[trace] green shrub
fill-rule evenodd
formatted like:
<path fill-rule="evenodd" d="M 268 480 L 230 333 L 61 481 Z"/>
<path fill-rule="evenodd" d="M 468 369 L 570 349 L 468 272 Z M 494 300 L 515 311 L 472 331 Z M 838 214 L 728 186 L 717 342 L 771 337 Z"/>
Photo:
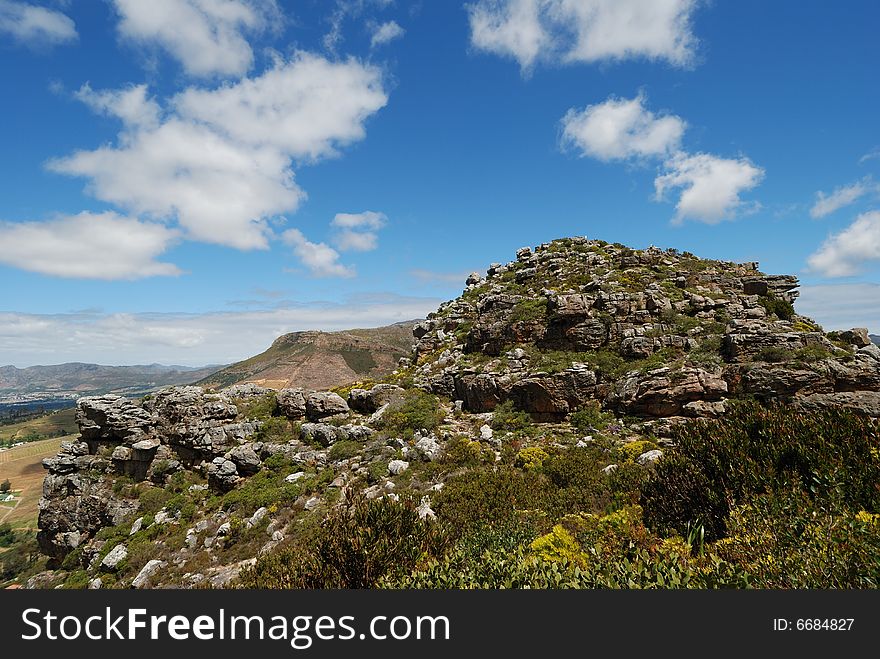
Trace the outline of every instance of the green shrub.
<path fill-rule="evenodd" d="M 255 437 L 255 440 L 272 443 L 285 443 L 300 437 L 300 424 L 296 422 L 292 422 L 281 416 L 270 416 L 262 421 L 262 425 Z"/>
<path fill-rule="evenodd" d="M 779 319 L 789 321 L 795 316 L 795 311 L 793 305 L 789 302 L 775 297 L 765 296 L 761 296 L 758 301 L 766 310 L 770 314 L 777 316 Z"/>
<path fill-rule="evenodd" d="M 493 412 L 491 427 L 495 430 L 499 431 L 514 432 L 523 430 L 532 425 L 531 418 L 528 413 L 516 409 L 513 401 L 509 400 L 496 406 Z"/>
<path fill-rule="evenodd" d="M 599 401 L 589 400 L 570 416 L 570 423 L 579 430 L 583 432 L 598 431 L 607 427 L 610 423 L 614 421 L 614 415 L 609 412 L 603 412 Z"/>
<path fill-rule="evenodd" d="M 433 507 L 439 519 L 456 535 L 463 535 L 470 530 L 488 523 L 507 523 L 520 518 L 523 511 L 543 508 L 546 503 L 546 497 L 538 474 L 503 466 L 497 468 L 481 467 L 450 478 L 438 495 Z"/>
<path fill-rule="evenodd" d="M 359 454 L 362 448 L 362 444 L 355 441 L 346 440 L 334 443 L 330 448 L 328 452 L 328 458 L 332 461 L 337 461 L 351 458 Z"/>
<path fill-rule="evenodd" d="M 243 399 L 236 399 L 233 401 L 237 408 L 240 416 L 244 418 L 261 420 L 266 421 L 278 413 L 277 399 L 275 393 L 271 392 L 262 396 Z"/>
<path fill-rule="evenodd" d="M 437 428 L 444 416 L 437 397 L 417 389 L 411 389 L 405 393 L 400 401 L 390 404 L 382 416 L 378 426 L 389 435 L 410 438 L 416 430 L 423 429 L 430 431 Z"/>
<path fill-rule="evenodd" d="M 880 439 L 877 422 L 844 409 L 808 412 L 786 407 L 764 408 L 752 402 L 737 404 L 724 419 L 690 424 L 678 430 L 675 438 L 677 449 L 668 452 L 656 467 L 655 476 L 645 487 L 642 502 L 649 525 L 659 532 L 686 534 L 689 525 L 702 524 L 710 541 L 726 536 L 730 508 L 756 495 L 798 487 L 815 500 L 855 512 L 880 510 L 880 490 L 876 485 L 880 480 Z"/>
<path fill-rule="evenodd" d="M 398 502 L 385 498 L 369 501 L 359 498 L 331 512 L 313 538 L 299 545 L 260 557 L 254 567 L 242 571 L 240 586 L 246 588 L 372 588 L 383 578 L 407 574 L 426 555 L 441 555 L 446 542 L 438 525 L 420 519 L 412 502 Z"/>
<path fill-rule="evenodd" d="M 772 346 L 761 349 L 757 355 L 757 360 L 772 363 L 779 363 L 792 360 L 796 356 L 793 351 L 780 347 Z"/>
<path fill-rule="evenodd" d="M 547 313 L 547 300 L 544 296 L 539 298 L 529 298 L 518 302 L 511 312 L 508 322 L 515 323 L 526 323 L 540 320 L 546 317 Z"/>
<path fill-rule="evenodd" d="M 541 447 L 535 446 L 531 446 L 520 450 L 517 454 L 515 460 L 515 465 L 528 471 L 541 471 L 545 460 L 549 459 L 549 455 Z"/>
<path fill-rule="evenodd" d="M 729 523 L 729 536 L 716 543 L 713 550 L 726 560 L 739 565 L 751 574 L 755 586 L 763 588 L 877 588 L 880 584 L 880 530 L 876 522 L 876 514 L 838 509 L 813 500 L 803 489 L 793 488 L 756 497 L 732 510 Z"/>
<path fill-rule="evenodd" d="M 9 523 L 2 523 L 0 526 L 0 547 L 9 547 L 16 541 L 16 534 L 12 527 Z"/>

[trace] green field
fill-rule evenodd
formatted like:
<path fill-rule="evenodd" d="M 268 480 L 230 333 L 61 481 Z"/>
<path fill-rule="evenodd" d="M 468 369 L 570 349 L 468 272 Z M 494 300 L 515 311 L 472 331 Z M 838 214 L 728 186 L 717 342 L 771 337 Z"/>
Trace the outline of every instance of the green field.
<path fill-rule="evenodd" d="M 75 420 L 75 408 L 70 408 L 53 412 L 40 417 L 13 424 L 0 426 L 0 446 L 9 445 L 16 442 L 24 441 L 29 442 L 69 435 L 74 436 L 79 432 Z"/>

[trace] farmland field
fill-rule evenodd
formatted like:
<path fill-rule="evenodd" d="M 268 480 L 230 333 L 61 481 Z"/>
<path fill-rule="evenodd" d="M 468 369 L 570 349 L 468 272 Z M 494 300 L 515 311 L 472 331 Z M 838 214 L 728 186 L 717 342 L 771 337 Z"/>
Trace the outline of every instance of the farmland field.
<path fill-rule="evenodd" d="M 67 435 L 76 435 L 78 431 L 75 421 L 75 407 L 57 411 L 32 419 L 13 424 L 0 425 L 0 446 L 21 441 L 30 441 L 52 438 Z"/>
<path fill-rule="evenodd" d="M 31 443 L 0 453 L 0 483 L 8 479 L 11 484 L 12 491 L 18 494 L 14 505 L 0 504 L 0 523 L 8 522 L 15 527 L 35 528 L 39 502 L 45 471 L 41 463 L 42 459 L 55 455 L 60 447 L 62 439 L 50 439 Z"/>

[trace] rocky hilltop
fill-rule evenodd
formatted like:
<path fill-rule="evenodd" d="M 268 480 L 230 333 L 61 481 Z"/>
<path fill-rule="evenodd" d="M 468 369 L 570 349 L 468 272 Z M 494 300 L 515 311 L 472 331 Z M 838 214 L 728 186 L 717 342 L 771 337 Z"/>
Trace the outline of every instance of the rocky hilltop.
<path fill-rule="evenodd" d="M 674 445 L 675 429 L 702 419 L 724 417 L 737 399 L 781 402 L 807 411 L 846 408 L 868 417 L 880 417 L 880 351 L 864 329 L 827 333 L 813 321 L 796 313 L 797 277 L 760 273 L 757 264 L 706 260 L 673 250 L 639 249 L 575 237 L 519 250 L 514 261 L 469 276 L 464 293 L 412 329 L 416 345 L 391 376 L 330 391 L 238 385 L 216 392 L 199 387 L 167 388 L 140 402 L 112 395 L 78 400 L 80 438 L 43 463 L 48 470 L 40 505 L 39 542 L 55 569 L 32 578 L 30 586 L 229 586 L 242 568 L 291 544 L 345 498 L 408 498 L 418 502 L 419 517 L 431 519 L 445 483 L 478 464 L 507 464 L 528 471 L 553 452 L 602 445 L 601 477 L 609 479 L 625 455 L 646 470 Z"/>

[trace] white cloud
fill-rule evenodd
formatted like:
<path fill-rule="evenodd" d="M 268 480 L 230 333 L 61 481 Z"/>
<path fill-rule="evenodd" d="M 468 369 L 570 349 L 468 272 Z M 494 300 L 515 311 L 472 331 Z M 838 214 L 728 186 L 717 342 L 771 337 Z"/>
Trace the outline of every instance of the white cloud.
<path fill-rule="evenodd" d="M 358 251 L 363 252 L 375 250 L 378 246 L 378 234 L 371 232 L 359 232 L 348 230 L 344 230 L 335 235 L 333 241 L 337 248 L 341 251 Z"/>
<path fill-rule="evenodd" d="M 396 39 L 400 38 L 405 34 L 405 30 L 396 22 L 392 20 L 376 26 L 371 37 L 371 47 L 375 47 L 386 44 Z"/>
<path fill-rule="evenodd" d="M 689 66 L 693 61 L 696 42 L 691 30 L 691 16 L 698 4 L 698 0 L 479 0 L 468 7 L 473 46 L 481 50 L 516 59 L 525 73 L 539 61 L 588 62 L 634 58 L 663 59 L 676 66 Z"/>
<path fill-rule="evenodd" d="M 10 0 L 0 0 L 0 34 L 8 34 L 19 43 L 38 46 L 68 43 L 78 39 L 78 35 L 74 21 L 61 12 L 23 2 L 17 2 Z"/>
<path fill-rule="evenodd" d="M 837 187 L 833 192 L 827 195 L 821 191 L 816 193 L 816 200 L 810 211 L 810 216 L 815 219 L 819 219 L 835 212 L 840 209 L 853 203 L 866 194 L 878 191 L 880 187 L 874 184 L 869 176 L 849 185 Z"/>
<path fill-rule="evenodd" d="M 299 229 L 289 229 L 282 234 L 283 241 L 292 247 L 295 255 L 314 277 L 352 277 L 356 274 L 353 269 L 339 262 L 340 254 L 334 249 L 324 243 L 315 243 L 307 240 Z"/>
<path fill-rule="evenodd" d="M 60 277 L 109 280 L 118 279 L 133 279 L 161 275 L 177 275 L 182 272 L 173 264 L 160 262 L 155 259 L 170 247 L 178 238 L 178 232 L 163 225 L 120 216 L 111 212 L 97 214 L 87 213 L 41 222 L 0 223 L 0 263 L 30 271 Z"/>
<path fill-rule="evenodd" d="M 838 330 L 856 327 L 867 327 L 873 333 L 880 334 L 880 284 L 863 282 L 850 284 L 812 285 L 800 286 L 801 294 L 796 303 L 797 313 L 813 318 L 827 330 Z"/>
<path fill-rule="evenodd" d="M 110 90 L 94 91 L 87 82 L 75 93 L 75 97 L 97 112 L 120 119 L 125 125 L 133 127 L 153 127 L 158 125 L 161 112 L 160 106 L 152 99 L 148 98 L 148 90 L 145 84 L 131 86 L 117 90 Z"/>
<path fill-rule="evenodd" d="M 746 158 L 728 159 L 705 153 L 694 154 L 678 153 L 664 163 L 666 173 L 655 178 L 656 199 L 662 200 L 670 189 L 682 189 L 676 208 L 675 224 L 690 219 L 712 224 L 734 217 L 744 204 L 739 195 L 759 185 L 765 172 Z"/>
<path fill-rule="evenodd" d="M 142 86 L 115 92 L 96 92 L 85 86 L 77 95 L 94 109 L 120 117 L 124 124 L 116 143 L 49 162 L 48 167 L 56 172 L 88 178 L 90 194 L 132 212 L 162 219 L 176 219 L 191 239 L 243 249 L 264 248 L 268 245 L 268 218 L 296 210 L 305 194 L 295 182 L 292 159 L 312 161 L 338 154 L 339 148 L 365 137 L 364 121 L 387 103 L 380 70 L 353 60 L 333 62 L 312 54 L 300 53 L 257 77 L 213 89 L 189 88 L 170 100 L 164 116 Z"/>
<path fill-rule="evenodd" d="M 602 103 L 588 106 L 582 110 L 571 108 L 562 119 L 563 132 L 562 139 L 563 145 L 574 147 L 584 156 L 590 156 L 604 161 L 655 156 L 666 156 L 678 149 L 687 124 L 680 117 L 669 115 L 658 116 L 645 108 L 645 98 L 643 93 L 632 99 L 611 97 Z"/>
<path fill-rule="evenodd" d="M 387 216 L 383 213 L 371 211 L 366 211 L 358 214 L 338 213 L 331 222 L 331 226 L 337 229 L 333 237 L 333 242 L 340 251 L 359 251 L 363 252 L 375 250 L 378 246 L 378 236 L 377 232 L 387 224 Z"/>
<path fill-rule="evenodd" d="M 307 330 L 323 330 L 327 331 L 380 326 L 424 317 L 439 306 L 440 299 L 376 295 L 351 299 L 342 302 L 296 304 L 280 309 L 205 313 L 201 314 L 159 313 L 124 314 L 110 313 L 80 313 L 45 315 L 13 313 L 0 313 L 0 364 L 12 364 L 22 367 L 39 363 L 48 364 L 75 361 L 110 364 L 132 364 L 155 363 L 197 365 L 228 363 L 253 356 L 264 350 L 279 336 L 287 332 Z"/>
<path fill-rule="evenodd" d="M 880 159 L 880 148 L 876 148 L 871 151 L 863 155 L 859 160 L 859 164 L 864 164 L 864 163 L 873 159 Z"/>
<path fill-rule="evenodd" d="M 471 41 L 474 47 L 494 54 L 514 57 L 524 71 L 530 70 L 543 50 L 549 47 L 552 39 L 543 27 L 540 13 L 544 0 L 482 0 L 468 7 L 471 32 Z"/>
<path fill-rule="evenodd" d="M 344 61 L 332 61 L 316 55 L 300 52 L 289 63 L 277 66 L 258 77 L 212 90 L 191 88 L 176 97 L 172 103 L 181 116 L 207 125 L 219 132 L 249 145 L 276 147 L 295 159 L 313 159 L 336 155 L 338 147 L 363 139 L 365 135 L 364 123 L 368 117 L 384 107 L 388 101 L 380 70 L 351 59 Z"/>
<path fill-rule="evenodd" d="M 377 230 L 383 228 L 387 223 L 387 216 L 383 213 L 372 211 L 367 211 L 355 214 L 345 213 L 337 213 L 331 223 L 332 226 L 345 229 L 358 229 Z"/>
<path fill-rule="evenodd" d="M 239 76 L 245 74 L 253 64 L 254 56 L 245 34 L 256 33 L 280 22 L 281 14 L 274 0 L 149 0 L 112 0 L 120 19 L 118 29 L 121 37 L 145 44 L 159 46 L 179 61 L 188 74 L 196 76 Z"/>
<path fill-rule="evenodd" d="M 829 277 L 844 277 L 858 274 L 866 262 L 880 261 L 880 211 L 869 211 L 858 216 L 850 226 L 826 240 L 817 252 L 809 257 L 808 262 L 810 269 Z"/>

